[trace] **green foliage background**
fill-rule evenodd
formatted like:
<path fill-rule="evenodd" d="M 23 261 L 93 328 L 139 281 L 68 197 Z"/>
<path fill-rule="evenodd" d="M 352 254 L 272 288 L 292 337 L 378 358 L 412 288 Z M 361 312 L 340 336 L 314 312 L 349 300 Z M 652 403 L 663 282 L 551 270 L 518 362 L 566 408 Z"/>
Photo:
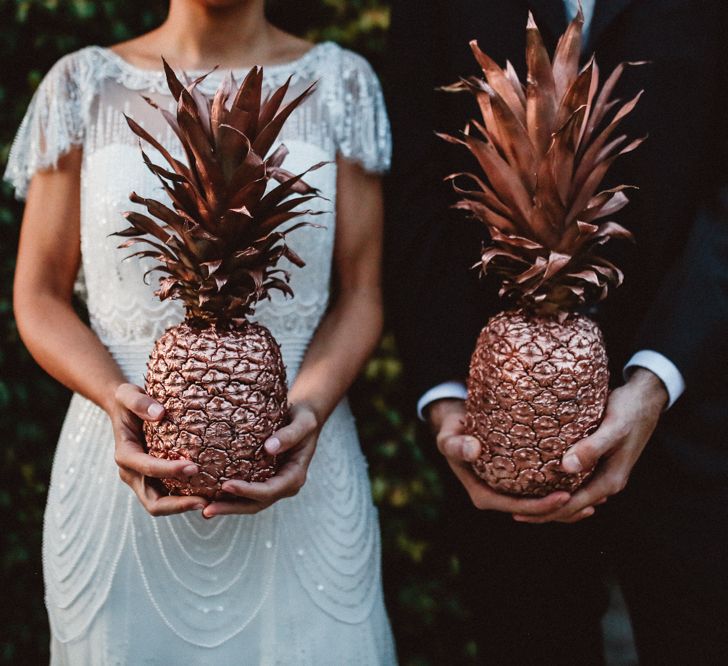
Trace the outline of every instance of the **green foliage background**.
<path fill-rule="evenodd" d="M 403 664 L 437 664 L 467 661 L 474 656 L 475 644 L 462 636 L 459 655 L 440 639 L 447 634 L 457 634 L 462 612 L 451 591 L 458 564 L 438 537 L 442 508 L 442 489 L 437 473 L 415 442 L 415 428 L 404 400 L 400 366 L 390 336 L 386 338 L 354 391 L 353 400 L 370 466 L 374 494 L 382 520 L 387 599 Z M 41 372 L 19 341 L 11 310 L 11 287 L 22 207 L 14 201 L 9 187 L 4 184 L 0 193 L 0 397 L 0 514 L 2 519 L 0 565 L 5 594 L 0 609 L 0 664 L 47 664 L 48 627 L 42 600 L 42 580 L 40 559 L 42 515 L 54 447 L 69 397 L 68 392 Z M 112 44 L 157 26 L 166 9 L 166 0 L 0 0 L 0 161 L 4 167 L 11 142 L 30 97 L 45 72 L 62 55 L 89 44 Z M 270 7 L 271 18 L 284 28 L 315 40 L 332 39 L 367 56 L 377 68 L 381 63 L 389 17 L 388 3 L 378 0 L 272 0 Z"/>

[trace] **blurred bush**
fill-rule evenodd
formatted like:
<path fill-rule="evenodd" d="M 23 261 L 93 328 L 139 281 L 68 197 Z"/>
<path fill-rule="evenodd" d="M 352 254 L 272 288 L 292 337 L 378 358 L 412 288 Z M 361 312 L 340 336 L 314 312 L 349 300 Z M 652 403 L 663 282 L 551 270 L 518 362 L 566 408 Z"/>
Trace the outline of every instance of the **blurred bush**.
<path fill-rule="evenodd" d="M 457 562 L 438 538 L 442 489 L 437 473 L 418 445 L 409 405 L 405 402 L 400 365 L 390 336 L 386 337 L 351 397 L 370 464 L 373 491 L 382 519 L 385 581 L 389 611 L 395 628 L 402 664 L 420 665 L 461 662 L 474 647 L 464 639 L 460 658 L 440 637 L 456 630 L 461 613 L 450 583 L 457 574 Z M 48 661 L 48 627 L 42 601 L 41 548 L 42 514 L 54 448 L 69 395 L 35 365 L 19 340 L 11 311 L 11 286 L 22 206 L 14 201 L 9 187 L 3 184 L 0 203 L 0 430 L 3 434 L 0 476 L 0 510 L 2 514 L 1 574 L 5 587 L 0 613 L 0 664 L 41 664 Z M 129 38 L 158 25 L 166 10 L 165 0 L 0 0 L 0 62 L 4 63 L 0 77 L 0 160 L 4 166 L 11 142 L 32 93 L 45 72 L 61 55 L 90 44 L 106 45 Z M 377 68 L 382 65 L 389 14 L 387 2 L 368 0 L 270 0 L 270 19 L 285 29 L 316 41 L 332 39 L 367 56 Z"/>

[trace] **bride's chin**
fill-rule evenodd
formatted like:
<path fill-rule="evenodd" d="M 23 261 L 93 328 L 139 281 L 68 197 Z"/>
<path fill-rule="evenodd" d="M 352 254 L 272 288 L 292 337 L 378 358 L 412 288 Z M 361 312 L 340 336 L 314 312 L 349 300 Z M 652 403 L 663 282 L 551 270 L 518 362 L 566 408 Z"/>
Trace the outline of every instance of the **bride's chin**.
<path fill-rule="evenodd" d="M 197 4 L 210 9 L 226 9 L 255 2 L 255 0 L 192 0 Z"/>

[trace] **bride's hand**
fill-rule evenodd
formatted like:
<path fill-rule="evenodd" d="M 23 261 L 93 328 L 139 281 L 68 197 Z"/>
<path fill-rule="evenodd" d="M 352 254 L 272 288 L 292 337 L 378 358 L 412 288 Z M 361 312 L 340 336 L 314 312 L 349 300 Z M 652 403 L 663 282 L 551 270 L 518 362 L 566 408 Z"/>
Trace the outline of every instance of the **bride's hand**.
<path fill-rule="evenodd" d="M 198 466 L 186 460 L 171 461 L 157 458 L 146 453 L 143 444 L 142 421 L 159 421 L 164 415 L 164 407 L 153 400 L 138 386 L 126 382 L 118 386 L 115 392 L 113 404 L 109 411 L 112 422 L 115 440 L 115 460 L 118 466 L 121 479 L 131 487 L 146 510 L 153 516 L 162 516 L 203 509 L 208 503 L 204 498 L 195 496 L 177 496 L 165 495 L 147 481 L 149 479 L 174 478 L 185 480 L 198 472 Z"/>
<path fill-rule="evenodd" d="M 235 500 L 211 502 L 202 513 L 207 518 L 227 514 L 253 514 L 269 507 L 278 500 L 296 495 L 304 485 L 309 465 L 314 453 L 320 430 L 318 420 L 313 410 L 305 404 L 296 404 L 290 408 L 291 420 L 290 424 L 276 432 L 264 443 L 268 454 L 283 455 L 283 463 L 275 476 L 263 482 L 247 482 L 239 480 L 226 481 L 222 486 L 222 490 L 240 498 Z"/>

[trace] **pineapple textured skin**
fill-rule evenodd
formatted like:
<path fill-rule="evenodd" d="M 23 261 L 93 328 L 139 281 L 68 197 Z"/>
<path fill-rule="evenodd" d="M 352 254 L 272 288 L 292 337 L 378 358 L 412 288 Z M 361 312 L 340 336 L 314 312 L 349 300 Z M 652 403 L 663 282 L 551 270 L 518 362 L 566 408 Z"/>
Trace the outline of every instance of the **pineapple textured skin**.
<path fill-rule="evenodd" d="M 199 472 L 187 481 L 164 479 L 163 483 L 171 493 L 217 499 L 227 496 L 220 487 L 227 480 L 264 481 L 276 473 L 276 459 L 265 452 L 263 445 L 266 439 L 288 421 L 286 374 L 279 346 L 268 330 L 259 324 L 248 323 L 238 328 L 194 327 L 188 321 L 167 330 L 157 341 L 149 359 L 146 380 L 146 392 L 165 407 L 165 414 L 161 422 L 145 422 L 144 429 L 149 453 L 157 457 L 173 460 L 185 458 L 199 466 Z"/>
<path fill-rule="evenodd" d="M 601 331 L 594 321 L 583 315 L 571 313 L 565 316 L 536 315 L 517 308 L 493 316 L 482 330 L 472 357 L 468 381 L 467 432 L 478 438 L 482 446 L 482 455 L 473 465 L 475 472 L 495 490 L 514 495 L 543 496 L 558 490 L 573 492 L 590 476 L 592 469 L 579 474 L 568 474 L 561 469 L 561 460 L 565 451 L 597 428 L 603 417 L 609 390 L 609 374 L 606 352 Z"/>

